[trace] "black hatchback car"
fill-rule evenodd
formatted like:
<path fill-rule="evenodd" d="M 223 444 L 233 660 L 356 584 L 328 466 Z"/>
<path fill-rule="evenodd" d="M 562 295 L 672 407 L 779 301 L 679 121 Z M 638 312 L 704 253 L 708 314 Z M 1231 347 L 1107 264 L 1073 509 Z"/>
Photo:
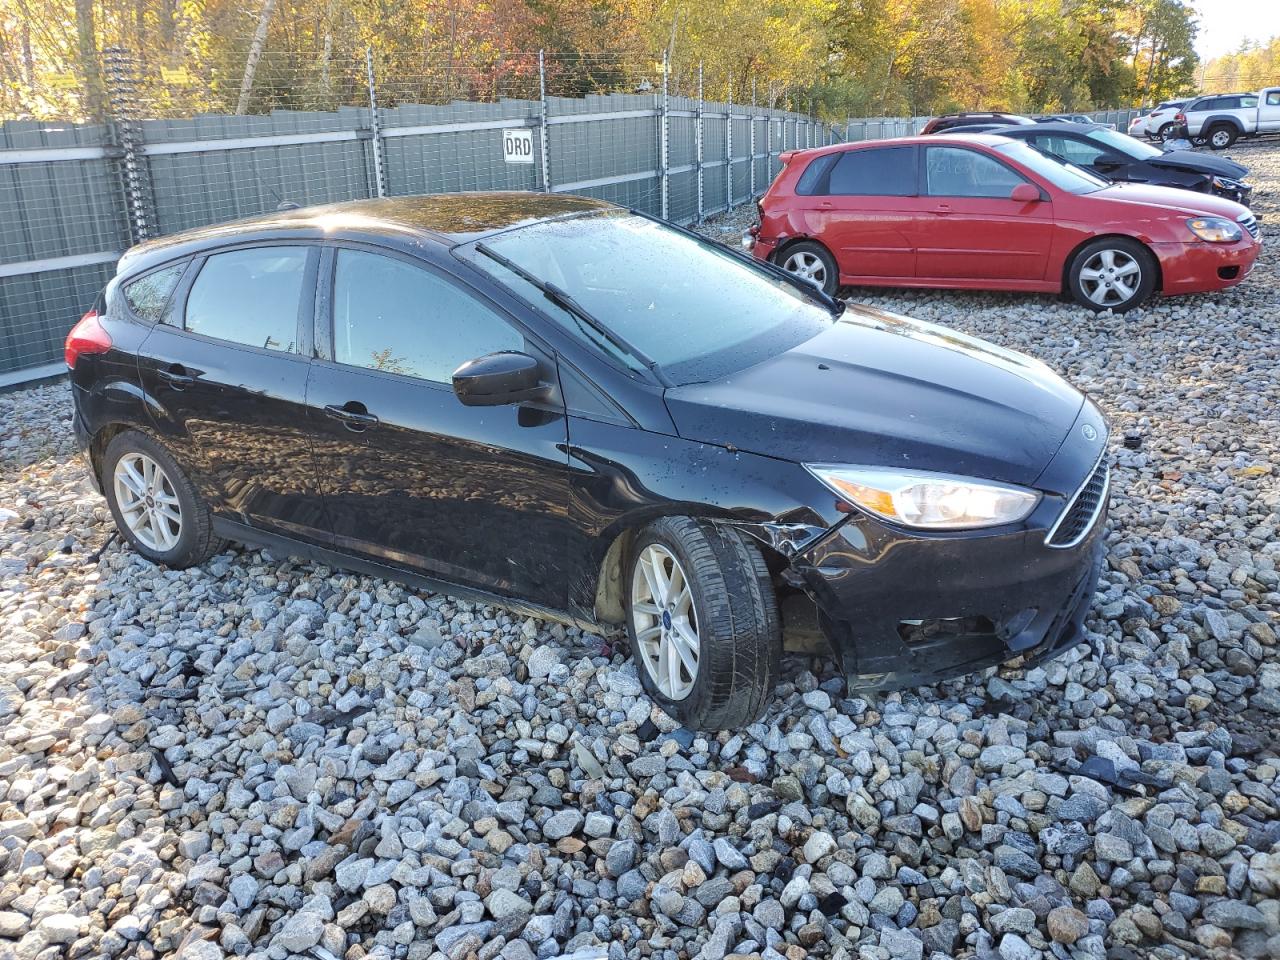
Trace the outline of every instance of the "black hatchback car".
<path fill-rule="evenodd" d="M 1028 142 L 1042 152 L 1081 166 L 1112 180 L 1181 188 L 1220 196 L 1248 205 L 1253 186 L 1244 181 L 1249 169 L 1240 164 L 1225 158 L 1188 150 L 1165 151 L 1103 125 L 1068 122 L 1052 122 L 1033 126 L 1012 125 L 992 128 L 988 132 Z"/>
<path fill-rule="evenodd" d="M 97 306 L 67 338 L 78 433 L 123 538 L 150 560 L 179 568 L 200 563 L 234 539 L 591 627 L 626 624 L 640 678 L 653 699 L 682 721 L 705 729 L 743 726 L 763 712 L 778 673 L 784 635 L 806 640 L 819 625 L 853 686 L 895 686 L 944 677 L 1016 657 L 1044 658 L 1078 643 L 1097 575 L 1108 484 L 1105 423 L 1094 405 L 1037 361 L 933 325 L 837 303 L 795 277 L 646 216 L 587 198 L 531 194 L 457 194 L 322 206 L 186 233 L 131 249 Z"/>

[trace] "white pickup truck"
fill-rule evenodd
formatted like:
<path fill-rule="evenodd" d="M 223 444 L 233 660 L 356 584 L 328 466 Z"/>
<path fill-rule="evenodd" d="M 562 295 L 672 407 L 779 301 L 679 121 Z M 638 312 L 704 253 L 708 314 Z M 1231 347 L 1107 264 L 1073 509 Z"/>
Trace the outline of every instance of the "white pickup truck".
<path fill-rule="evenodd" d="M 1186 126 L 1188 137 L 1195 143 L 1206 143 L 1214 149 L 1227 149 L 1239 139 L 1273 133 L 1280 134 L 1280 87 L 1269 87 L 1255 93 L 1240 93 L 1203 96 L 1188 102 L 1177 115 L 1176 122 Z"/>

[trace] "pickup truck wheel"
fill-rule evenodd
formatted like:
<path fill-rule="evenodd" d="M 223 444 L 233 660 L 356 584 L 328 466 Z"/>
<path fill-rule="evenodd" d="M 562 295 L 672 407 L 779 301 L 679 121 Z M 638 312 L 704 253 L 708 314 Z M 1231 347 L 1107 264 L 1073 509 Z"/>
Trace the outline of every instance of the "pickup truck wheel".
<path fill-rule="evenodd" d="M 1115 237 L 1098 239 L 1084 246 L 1073 259 L 1068 274 L 1068 286 L 1077 302 L 1094 311 L 1110 310 L 1116 313 L 1126 312 L 1147 300 L 1154 290 L 1156 281 L 1156 263 L 1150 251 L 1139 242 L 1127 238 Z"/>
<path fill-rule="evenodd" d="M 226 542 L 213 534 L 211 512 L 185 473 L 167 450 L 152 438 L 138 431 L 126 430 L 112 439 L 105 452 L 102 464 L 102 484 L 112 516 L 121 535 L 134 550 L 153 562 L 180 569 L 200 564 L 226 547 Z"/>
<path fill-rule="evenodd" d="M 1207 138 L 1209 146 L 1213 149 L 1218 150 L 1227 149 L 1236 142 L 1238 134 L 1234 127 L 1227 124 L 1218 124 L 1209 129 Z"/>
<path fill-rule="evenodd" d="M 696 730 L 739 729 L 760 718 L 774 690 L 781 657 L 781 622 L 768 568 L 758 548 L 733 529 L 682 517 L 661 518 L 640 532 L 632 543 L 625 572 L 628 634 L 639 677 L 648 695 L 668 714 Z"/>
<path fill-rule="evenodd" d="M 777 261 L 785 270 L 808 281 L 821 289 L 829 295 L 834 295 L 839 281 L 838 267 L 832 254 L 821 244 L 809 241 L 803 241 L 787 247 Z"/>

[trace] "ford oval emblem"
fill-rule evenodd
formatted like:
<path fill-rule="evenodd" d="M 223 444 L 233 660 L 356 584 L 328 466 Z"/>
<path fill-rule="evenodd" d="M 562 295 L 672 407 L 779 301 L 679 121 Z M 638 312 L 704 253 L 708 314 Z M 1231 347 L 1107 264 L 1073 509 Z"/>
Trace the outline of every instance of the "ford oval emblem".
<path fill-rule="evenodd" d="M 1086 424 L 1082 426 L 1082 432 L 1085 439 L 1091 442 L 1097 439 L 1098 434 L 1096 429 L 1091 424 Z"/>

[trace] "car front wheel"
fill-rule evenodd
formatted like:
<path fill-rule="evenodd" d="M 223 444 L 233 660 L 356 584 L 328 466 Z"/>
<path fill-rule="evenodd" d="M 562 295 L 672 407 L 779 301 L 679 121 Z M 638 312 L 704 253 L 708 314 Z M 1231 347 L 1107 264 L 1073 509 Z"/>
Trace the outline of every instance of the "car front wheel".
<path fill-rule="evenodd" d="M 113 518 L 120 533 L 133 549 L 151 561 L 175 568 L 184 568 L 202 563 L 225 546 L 225 542 L 214 535 L 210 511 L 183 470 L 164 447 L 140 431 L 127 430 L 114 437 L 107 447 L 102 466 L 103 486 Z"/>
<path fill-rule="evenodd" d="M 803 241 L 786 248 L 779 259 L 780 265 L 789 272 L 815 285 L 829 295 L 834 295 L 838 285 L 839 277 L 838 266 L 829 251 L 819 243 Z"/>
<path fill-rule="evenodd" d="M 775 687 L 781 652 L 780 620 L 769 572 L 760 551 L 734 529 L 685 518 L 662 518 L 640 532 L 632 543 L 626 571 L 627 623 L 633 658 L 646 693 L 668 714 L 696 730 L 738 729 L 760 718 Z"/>
<path fill-rule="evenodd" d="M 1086 245 L 1074 256 L 1068 275 L 1071 293 L 1080 304 L 1095 311 L 1109 310 L 1119 313 L 1132 309 L 1147 300 L 1154 291 L 1156 282 L 1156 266 L 1153 256 L 1141 243 L 1125 238 L 1102 238 Z"/>

